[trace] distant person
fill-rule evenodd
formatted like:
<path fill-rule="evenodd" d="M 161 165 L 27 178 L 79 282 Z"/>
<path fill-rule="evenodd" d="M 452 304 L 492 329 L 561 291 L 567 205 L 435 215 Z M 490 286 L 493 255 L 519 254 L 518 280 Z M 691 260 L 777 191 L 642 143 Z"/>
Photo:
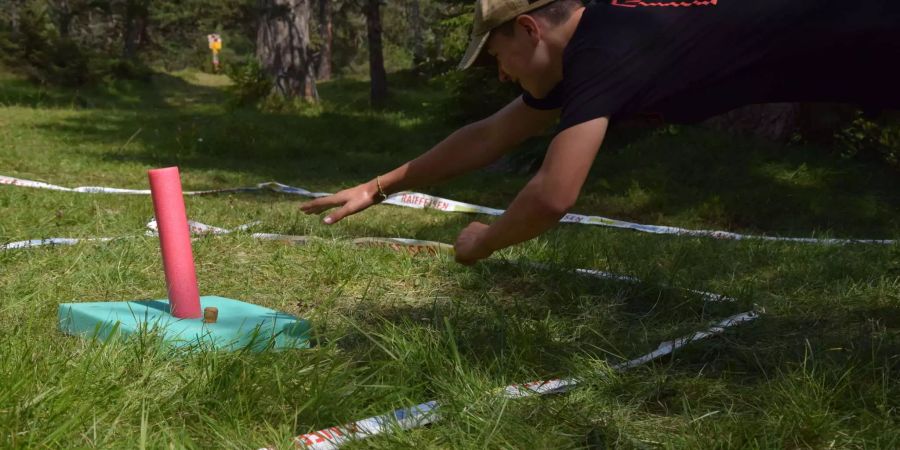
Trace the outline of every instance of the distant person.
<path fill-rule="evenodd" d="M 477 0 L 472 39 L 459 68 L 463 69 L 495 59 L 500 80 L 519 83 L 525 93 L 491 116 L 461 128 L 421 156 L 366 183 L 300 205 L 308 215 L 339 206 L 323 220 L 331 224 L 383 200 L 389 194 L 446 180 L 489 164 L 514 147 L 560 120 L 541 167 L 493 225 L 473 222 L 462 230 L 455 244 L 456 260 L 469 265 L 503 248 L 535 237 L 556 225 L 575 202 L 606 133 L 610 121 L 649 112 L 673 123 L 695 122 L 747 104 L 804 101 L 850 102 L 870 106 L 900 108 L 900 0 L 710 0 L 662 1 L 614 0 L 585 7 L 577 0 Z"/>
<path fill-rule="evenodd" d="M 218 74 L 220 67 L 219 54 L 222 48 L 222 40 L 219 34 L 214 33 L 207 36 L 208 40 L 209 47 L 212 53 L 212 59 L 213 71 Z"/>

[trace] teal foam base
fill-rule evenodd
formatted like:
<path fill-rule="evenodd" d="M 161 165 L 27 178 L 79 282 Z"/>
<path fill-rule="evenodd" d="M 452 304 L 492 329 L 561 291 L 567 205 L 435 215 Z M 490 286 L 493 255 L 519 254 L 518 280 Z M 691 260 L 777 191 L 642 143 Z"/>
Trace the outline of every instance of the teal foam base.
<path fill-rule="evenodd" d="M 218 307 L 218 321 L 210 324 L 203 323 L 202 318 L 192 319 L 179 319 L 170 315 L 169 300 L 150 300 L 115 302 L 64 303 L 58 307 L 59 329 L 66 334 L 106 340 L 116 336 L 123 337 L 142 332 L 152 332 L 160 336 L 165 343 L 175 348 L 212 348 L 229 351 L 249 348 L 256 351 L 272 348 L 276 349 L 309 348 L 309 322 L 275 310 L 237 300 L 215 296 L 202 296 L 200 300 L 201 308 Z"/>

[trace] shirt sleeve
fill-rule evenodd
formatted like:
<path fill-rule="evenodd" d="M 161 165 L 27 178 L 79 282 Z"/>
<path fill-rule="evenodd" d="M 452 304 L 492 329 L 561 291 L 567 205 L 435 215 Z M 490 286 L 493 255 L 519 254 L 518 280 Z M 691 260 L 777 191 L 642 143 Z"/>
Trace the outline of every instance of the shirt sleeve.
<path fill-rule="evenodd" d="M 647 74 L 629 69 L 633 67 L 629 62 L 605 56 L 602 51 L 595 49 L 585 49 L 573 55 L 564 70 L 564 80 L 561 84 L 563 93 L 562 111 L 557 133 L 574 126 L 597 118 L 628 114 L 628 105 L 633 103 L 645 85 L 642 81 Z"/>

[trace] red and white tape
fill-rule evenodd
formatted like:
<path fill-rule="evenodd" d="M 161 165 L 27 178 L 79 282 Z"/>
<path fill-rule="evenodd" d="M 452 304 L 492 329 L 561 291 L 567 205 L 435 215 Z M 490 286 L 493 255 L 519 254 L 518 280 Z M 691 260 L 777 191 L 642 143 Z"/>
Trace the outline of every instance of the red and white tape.
<path fill-rule="evenodd" d="M 696 230 L 666 226 L 640 224 L 603 217 L 574 214 L 568 214 L 559 222 L 601 226 L 625 229 L 654 234 L 664 234 L 714 238 L 732 240 L 744 240 L 748 239 L 802 243 L 831 244 L 894 244 L 896 240 L 862 239 L 838 239 L 800 238 L 742 234 L 716 230 Z M 414 192 L 402 192 L 391 195 L 381 203 L 419 209 L 431 209 L 448 212 L 478 213 L 495 216 L 503 215 L 504 210 L 476 205 Z M 0 185 L 6 185 L 46 189 L 65 192 L 149 195 L 150 190 L 142 190 L 92 186 L 68 188 L 52 184 L 0 175 Z M 274 182 L 262 182 L 255 186 L 183 192 L 187 195 L 204 195 L 222 193 L 269 191 L 306 197 L 322 197 L 330 194 L 321 192 L 313 192 L 305 189 Z"/>
<path fill-rule="evenodd" d="M 365 439 L 399 430 L 405 430 L 420 427 L 440 420 L 440 404 L 434 400 L 410 407 L 399 409 L 387 414 L 371 417 L 343 425 L 331 427 L 294 437 L 294 443 L 297 448 L 308 450 L 334 450 L 351 441 Z M 662 343 L 653 351 L 634 359 L 612 366 L 613 370 L 622 371 L 639 366 L 674 352 L 678 349 L 693 342 L 721 334 L 728 328 L 755 320 L 759 317 L 759 312 L 751 311 L 732 316 L 722 320 L 707 329 L 686 336 Z M 574 378 L 561 378 L 509 385 L 498 390 L 499 395 L 510 399 L 567 392 L 585 381 Z"/>

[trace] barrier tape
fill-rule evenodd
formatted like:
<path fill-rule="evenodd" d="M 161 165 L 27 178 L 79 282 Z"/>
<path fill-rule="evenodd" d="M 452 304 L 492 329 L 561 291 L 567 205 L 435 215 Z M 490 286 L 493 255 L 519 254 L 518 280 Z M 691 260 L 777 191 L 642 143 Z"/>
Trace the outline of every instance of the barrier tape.
<path fill-rule="evenodd" d="M 12 242 L 6 244 L 0 245 L 0 251 L 9 250 L 33 248 L 43 246 L 66 245 L 74 245 L 85 242 L 106 242 L 123 239 L 133 238 L 136 236 L 122 236 L 120 237 L 99 237 L 77 238 L 65 238 L 59 237 L 51 238 L 35 239 Z M 191 234 L 200 235 L 212 234 L 213 235 L 222 235 L 237 231 L 244 231 L 262 222 L 257 221 L 242 225 L 230 230 L 208 225 L 191 220 L 187 220 Z M 146 226 L 148 229 L 145 234 L 148 236 L 158 236 L 158 225 L 155 219 L 151 219 Z"/>
<path fill-rule="evenodd" d="M 294 437 L 294 447 L 306 450 L 335 450 L 347 443 L 389 433 L 395 430 L 407 430 L 440 421 L 440 406 L 436 399 L 410 407 L 398 409 L 388 414 L 371 417 L 343 425 L 331 427 Z M 663 342 L 653 351 L 634 359 L 612 366 L 614 371 L 622 371 L 642 365 L 669 354 L 690 343 L 724 333 L 727 328 L 756 320 L 760 313 L 755 310 L 738 314 L 724 319 L 707 329 L 673 340 Z M 574 378 L 562 378 L 510 385 L 498 390 L 499 396 L 511 399 L 567 392 L 585 381 Z"/>
<path fill-rule="evenodd" d="M 606 280 L 623 282 L 635 284 L 641 284 L 645 282 L 638 278 L 630 276 L 592 269 L 577 268 L 571 271 L 576 274 Z M 732 302 L 736 301 L 735 299 L 721 294 L 691 289 L 681 288 L 676 288 L 684 291 L 695 294 L 701 297 L 706 301 L 715 302 Z M 548 270 L 551 268 L 549 265 L 527 261 L 518 261 L 517 264 L 530 266 L 539 269 Z"/>
<path fill-rule="evenodd" d="M 453 254 L 454 250 L 451 245 L 439 242 L 402 238 L 374 237 L 350 239 L 351 244 L 363 246 L 384 246 L 399 251 L 405 251 L 415 254 L 426 253 L 434 255 L 439 254 Z M 25 240 L 12 242 L 0 245 L 0 251 L 32 248 L 41 246 L 64 245 L 74 245 L 86 242 L 106 242 L 114 240 L 133 238 L 137 236 L 123 236 L 115 237 L 65 238 L 61 237 Z M 261 222 L 257 221 L 239 226 L 232 229 L 226 229 L 189 220 L 187 221 L 192 235 L 226 235 L 234 232 L 245 231 Z M 326 242 L 326 239 L 315 236 L 303 236 L 268 233 L 250 233 L 251 237 L 264 240 L 282 241 L 297 244 L 304 244 L 314 241 Z M 158 224 L 154 218 L 147 225 L 146 236 L 154 237 L 158 235 Z"/>
<path fill-rule="evenodd" d="M 427 254 L 433 256 L 454 254 L 453 246 L 445 243 L 404 238 L 367 237 L 348 240 L 351 245 L 386 247 L 397 252 L 406 252 L 413 255 Z M 82 242 L 104 242 L 132 238 L 136 236 L 124 236 L 122 237 L 77 238 L 55 238 L 35 239 L 8 243 L 0 246 L 0 251 L 7 250 L 22 249 L 53 245 L 75 245 Z M 262 222 L 256 221 L 241 225 L 232 229 L 227 229 L 188 220 L 191 235 L 223 235 L 248 230 Z M 302 236 L 267 233 L 251 233 L 250 237 L 263 240 L 271 240 L 303 245 L 315 240 L 327 242 L 324 238 L 313 236 Z M 571 271 L 576 274 L 605 280 L 640 284 L 644 282 L 635 277 L 591 269 L 575 269 Z M 720 294 L 693 289 L 675 288 L 696 295 L 709 302 L 734 302 L 736 299 Z M 151 219 L 147 224 L 146 236 L 158 236 L 158 226 L 155 219 Z M 517 264 L 545 270 L 551 269 L 548 265 L 525 261 L 518 261 Z"/>
<path fill-rule="evenodd" d="M 12 242 L 6 244 L 0 245 L 0 251 L 7 250 L 32 248 L 41 246 L 54 245 L 74 245 L 83 242 L 105 242 L 117 239 L 125 239 L 123 238 L 102 237 L 100 238 L 54 238 L 36 239 Z"/>
<path fill-rule="evenodd" d="M 712 230 L 696 230 L 667 226 L 639 224 L 600 216 L 592 216 L 576 214 L 567 214 L 559 222 L 564 223 L 591 225 L 633 230 L 646 233 L 706 237 L 729 240 L 758 240 L 836 245 L 858 243 L 891 245 L 898 241 L 892 240 L 864 239 L 804 238 L 741 234 L 726 231 Z M 417 209 L 433 209 L 446 212 L 478 213 L 495 216 L 503 215 L 504 210 L 476 205 L 414 192 L 402 192 L 391 195 L 381 203 Z M 151 194 L 149 190 L 126 189 L 92 186 L 68 188 L 47 183 L 22 179 L 0 175 L 0 184 L 69 192 L 145 195 Z M 252 187 L 229 188 L 197 191 L 185 191 L 184 195 L 203 195 L 227 193 L 269 191 L 307 197 L 320 197 L 330 195 L 329 193 L 315 192 L 273 181 L 260 183 Z"/>

